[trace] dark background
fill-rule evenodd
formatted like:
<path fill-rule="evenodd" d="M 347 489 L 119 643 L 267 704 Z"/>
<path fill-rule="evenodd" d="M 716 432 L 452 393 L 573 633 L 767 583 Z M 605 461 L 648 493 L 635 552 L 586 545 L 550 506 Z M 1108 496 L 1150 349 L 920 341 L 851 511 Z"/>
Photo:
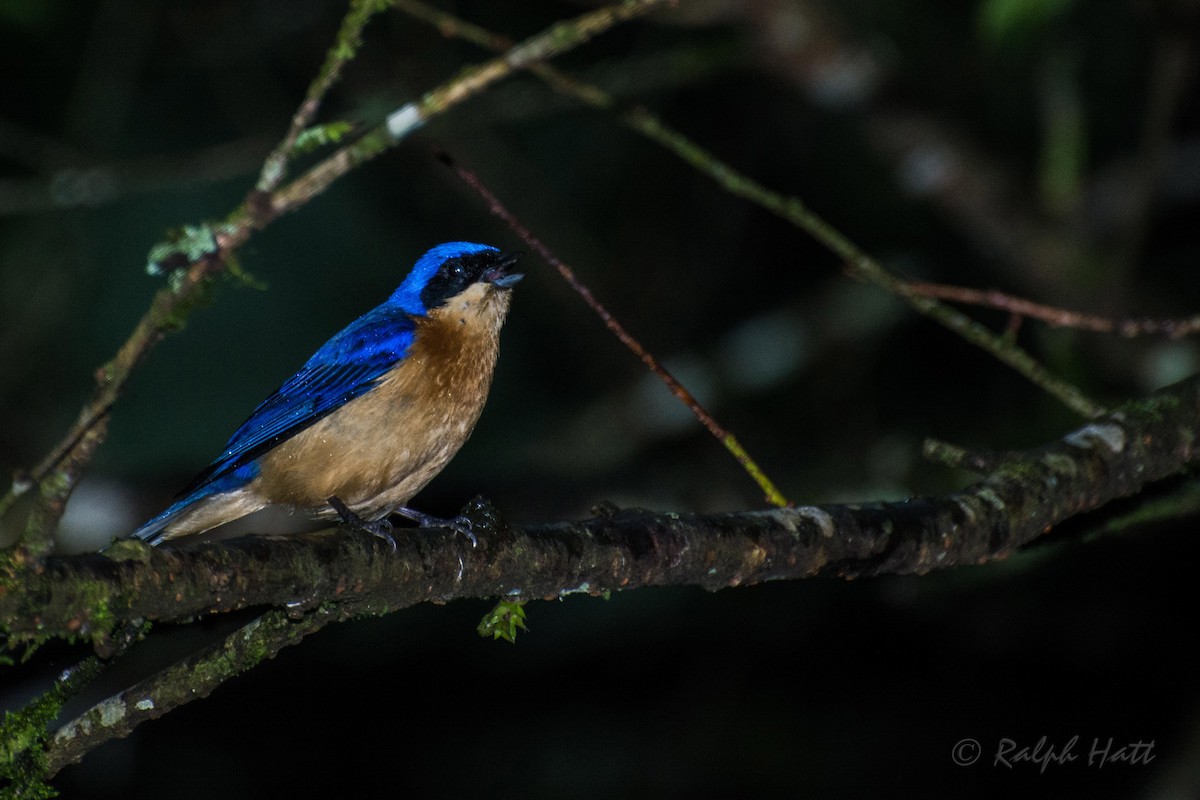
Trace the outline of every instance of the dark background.
<path fill-rule="evenodd" d="M 850 582 L 818 580 L 707 593 L 679 588 L 529 605 L 531 631 L 514 646 L 478 639 L 473 628 L 489 604 L 458 602 L 335 627 L 63 772 L 56 783 L 69 797 L 248 797 L 303 792 L 357 796 L 607 797 L 864 796 L 1186 797 L 1200 792 L 1200 733 L 1191 578 L 1198 548 L 1194 513 L 1119 526 L 1142 507 L 1130 500 L 1072 523 L 1008 562 L 929 575 Z M 924 436 L 994 450 L 1029 448 L 1066 432 L 1080 420 L 1013 372 L 875 289 L 848 280 L 836 259 L 797 229 L 740 200 L 611 119 L 520 75 L 460 107 L 253 239 L 239 256 L 266 292 L 222 281 L 211 305 L 151 353 L 115 410 L 109 439 L 63 521 L 66 540 L 96 548 L 159 510 L 215 454 L 231 431 L 332 332 L 388 295 L 425 247 L 460 238 L 514 248 L 520 244 L 431 154 L 441 146 L 478 174 L 729 427 L 792 501 L 810 503 L 892 499 L 962 487 L 971 477 L 920 461 Z M 912 277 L 1007 291 L 1102 314 L 1178 317 L 1196 312 L 1200 151 L 1195 2 L 721 2 L 711 0 L 626 25 L 556 62 L 628 102 L 644 105 L 737 169 L 807 204 L 893 270 Z M 344 6 L 315 0 L 45 2 L 2 0 L 0 21 L 0 469 L 34 464 L 66 431 L 90 389 L 93 370 L 115 353 L 161 283 L 144 272 L 147 251 L 173 227 L 221 218 L 240 202 L 332 43 Z M 760 492 L 731 459 L 611 337 L 548 267 L 529 256 L 506 331 L 492 397 L 471 443 L 417 501 L 422 510 L 447 515 L 481 492 L 519 524 L 582 517 L 597 501 L 697 512 L 764 507 Z M 486 56 L 395 11 L 380 15 L 319 119 L 372 123 Z M 1144 393 L 1196 371 L 1194 343 L 1099 336 L 1024 324 L 1019 342 L 1102 403 Z M 570 2 L 478 3 L 443 3 L 442 8 L 519 39 L 586 8 Z M 161 632 L 131 660 L 135 671 L 221 634 L 221 622 Z M 1076 734 L 1074 763 L 992 765 L 1000 739 L 1064 746 Z M 10 707 L 79 654 L 54 649 L 0 684 Z M 1092 741 L 1155 742 L 1150 764 L 1086 765 Z M 951 750 L 965 737 L 983 744 L 979 763 L 956 767 Z M 1184 477 L 1149 493 L 1165 505 L 1192 488 Z M 979 314 L 998 330 L 1004 315 Z"/>

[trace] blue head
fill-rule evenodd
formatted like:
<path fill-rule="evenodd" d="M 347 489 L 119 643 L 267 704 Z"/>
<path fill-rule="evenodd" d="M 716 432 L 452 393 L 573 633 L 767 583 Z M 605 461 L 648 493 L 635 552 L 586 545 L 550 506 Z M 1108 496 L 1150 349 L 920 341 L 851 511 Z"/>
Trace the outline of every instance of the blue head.
<path fill-rule="evenodd" d="M 515 256 L 505 256 L 496 248 L 486 245 L 464 242 L 450 242 L 435 246 L 422 255 L 402 283 L 390 297 L 389 302 L 414 315 L 422 315 L 439 306 L 474 283 L 484 281 L 506 289 L 516 283 L 522 276 L 508 271 L 516 260 Z"/>

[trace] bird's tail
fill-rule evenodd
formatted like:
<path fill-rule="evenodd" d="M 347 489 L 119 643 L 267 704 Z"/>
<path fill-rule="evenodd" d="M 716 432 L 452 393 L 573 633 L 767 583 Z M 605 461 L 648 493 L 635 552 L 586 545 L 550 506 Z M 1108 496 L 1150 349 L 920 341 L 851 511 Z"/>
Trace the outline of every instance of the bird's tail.
<path fill-rule="evenodd" d="M 263 508 L 268 505 L 249 485 L 258 474 L 257 464 L 252 463 L 241 469 L 201 483 L 161 513 L 145 523 L 130 535 L 155 546 L 172 539 L 204 532 Z"/>
<path fill-rule="evenodd" d="M 173 537 L 170 533 L 169 529 L 172 524 L 198 501 L 203 498 L 194 493 L 174 503 L 163 512 L 146 522 L 131 534 L 131 537 L 139 538 L 152 546 L 156 546 Z"/>

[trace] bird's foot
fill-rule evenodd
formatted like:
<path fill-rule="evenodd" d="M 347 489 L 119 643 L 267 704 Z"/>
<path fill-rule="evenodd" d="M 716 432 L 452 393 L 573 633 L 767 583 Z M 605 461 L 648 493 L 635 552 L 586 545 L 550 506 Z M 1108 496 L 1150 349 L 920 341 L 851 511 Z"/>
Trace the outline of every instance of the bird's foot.
<path fill-rule="evenodd" d="M 335 495 L 326 500 L 332 508 L 337 512 L 344 524 L 360 529 L 388 543 L 393 553 L 397 551 L 397 545 L 392 533 L 392 524 L 385 518 L 372 521 L 365 520 L 349 508 Z"/>
<path fill-rule="evenodd" d="M 473 529 L 472 520 L 464 515 L 460 515 L 452 519 L 445 519 L 433 516 L 404 506 L 393 508 L 393 512 L 414 521 L 421 527 L 439 527 L 449 529 L 465 537 L 475 549 L 478 545 L 478 541 Z"/>

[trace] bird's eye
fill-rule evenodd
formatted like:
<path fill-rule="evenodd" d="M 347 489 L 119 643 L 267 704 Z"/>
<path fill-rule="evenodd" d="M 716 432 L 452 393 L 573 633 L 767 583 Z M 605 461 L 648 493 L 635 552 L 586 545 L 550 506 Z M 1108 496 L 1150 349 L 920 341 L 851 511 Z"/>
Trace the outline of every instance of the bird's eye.
<path fill-rule="evenodd" d="M 450 298 L 462 292 L 479 279 L 481 269 L 477 258 L 466 256 L 449 259 L 442 264 L 436 274 L 421 293 L 421 299 L 427 309 L 435 308 L 443 304 Z"/>

